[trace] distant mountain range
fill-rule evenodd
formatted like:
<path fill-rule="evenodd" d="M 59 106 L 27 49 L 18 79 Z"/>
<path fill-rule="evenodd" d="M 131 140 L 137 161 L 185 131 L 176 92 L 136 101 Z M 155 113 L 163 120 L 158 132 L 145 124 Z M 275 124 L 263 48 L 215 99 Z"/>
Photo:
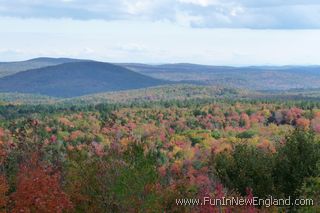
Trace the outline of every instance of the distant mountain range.
<path fill-rule="evenodd" d="M 26 61 L 16 62 L 0 62 L 0 92 L 10 92 L 44 95 L 54 97 L 74 97 L 99 93 L 145 88 L 170 84 L 179 84 L 184 83 L 200 85 L 206 85 L 233 88 L 256 90 L 256 91 L 265 90 L 284 90 L 301 88 L 305 89 L 316 88 L 320 88 L 320 66 L 254 66 L 244 67 L 214 66 L 191 64 L 174 64 L 154 65 L 125 63 L 117 64 L 113 64 L 87 60 L 63 58 L 37 58 Z"/>
<path fill-rule="evenodd" d="M 257 66 L 241 67 L 219 66 L 214 66 L 191 64 L 171 64 L 157 65 L 135 64 L 119 64 L 122 66 L 148 76 L 161 79 L 175 81 L 181 81 L 205 85 L 215 85 L 256 90 L 285 90 L 299 88 L 320 88 L 320 66 Z"/>

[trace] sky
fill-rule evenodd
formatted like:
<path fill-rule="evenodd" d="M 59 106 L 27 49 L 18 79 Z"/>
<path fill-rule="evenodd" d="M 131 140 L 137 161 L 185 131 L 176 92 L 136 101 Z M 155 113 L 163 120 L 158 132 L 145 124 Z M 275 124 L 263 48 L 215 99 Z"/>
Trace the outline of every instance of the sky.
<path fill-rule="evenodd" d="M 254 65 L 311 65 L 320 64 L 319 52 L 320 48 L 320 0 L 314 0 L 9 0 L 0 0 L 0 61 L 16 61 L 39 57 L 66 57 L 92 59 L 109 62 L 131 62 L 157 64 L 166 63 L 192 63 L 218 65 L 233 65 L 237 66 Z"/>

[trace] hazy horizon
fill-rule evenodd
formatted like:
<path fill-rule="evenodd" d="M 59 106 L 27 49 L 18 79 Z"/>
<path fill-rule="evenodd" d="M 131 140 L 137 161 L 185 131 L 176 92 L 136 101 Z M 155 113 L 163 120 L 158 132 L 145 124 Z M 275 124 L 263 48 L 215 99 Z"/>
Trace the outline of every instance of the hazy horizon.
<path fill-rule="evenodd" d="M 45 58 L 52 59 L 69 59 L 84 60 L 101 62 L 105 63 L 120 64 L 136 64 L 155 65 L 153 66 L 162 65 L 166 65 L 187 64 L 193 65 L 208 66 L 212 66 L 233 67 L 240 67 L 238 68 L 245 67 L 291 67 L 289 66 L 295 67 L 304 66 L 308 67 L 308 66 L 312 67 L 313 66 L 317 67 L 320 66 L 320 62 L 319 64 L 243 64 L 239 65 L 227 64 L 209 64 L 193 63 L 185 61 L 186 62 L 167 62 L 157 63 L 137 62 L 123 61 L 115 62 L 111 61 L 101 60 L 86 58 L 63 57 L 56 56 L 50 57 L 52 56 L 38 56 L 40 57 L 26 58 L 16 60 L 0 61 L 0 63 L 11 63 L 28 61 Z"/>

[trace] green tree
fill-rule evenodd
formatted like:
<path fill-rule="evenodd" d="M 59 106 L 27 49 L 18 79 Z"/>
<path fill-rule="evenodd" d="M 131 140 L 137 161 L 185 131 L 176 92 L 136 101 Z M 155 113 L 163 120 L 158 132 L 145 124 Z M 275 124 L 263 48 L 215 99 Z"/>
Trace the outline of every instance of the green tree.
<path fill-rule="evenodd" d="M 244 144 L 236 145 L 234 152 L 230 154 L 226 153 L 219 154 L 213 159 L 214 163 L 214 169 L 217 175 L 225 186 L 232 189 L 236 189 L 238 191 L 244 196 L 246 195 L 246 188 L 249 187 L 253 189 L 254 195 L 261 197 L 265 197 L 273 193 L 273 189 L 272 168 L 273 164 L 273 160 L 272 155 L 261 150 L 256 148 L 256 147 Z"/>
<path fill-rule="evenodd" d="M 320 158 L 319 145 L 316 141 L 315 136 L 313 132 L 308 132 L 301 130 L 297 129 L 290 135 L 286 138 L 286 142 L 284 146 L 280 147 L 275 157 L 276 163 L 273 173 L 275 180 L 275 185 L 277 189 L 279 195 L 287 197 L 291 196 L 294 199 L 300 196 L 300 190 L 305 179 L 311 177 L 317 176 L 317 163 Z"/>
<path fill-rule="evenodd" d="M 95 212 L 136 212 L 140 211 L 147 212 L 158 209 L 159 205 L 159 196 L 157 195 L 156 184 L 158 180 L 155 155 L 150 152 L 146 154 L 142 145 L 133 144 L 129 146 L 125 152 L 109 149 L 103 157 L 93 156 L 90 157 L 85 151 L 69 153 L 71 160 L 67 169 L 67 191 L 75 205 L 76 211 Z"/>

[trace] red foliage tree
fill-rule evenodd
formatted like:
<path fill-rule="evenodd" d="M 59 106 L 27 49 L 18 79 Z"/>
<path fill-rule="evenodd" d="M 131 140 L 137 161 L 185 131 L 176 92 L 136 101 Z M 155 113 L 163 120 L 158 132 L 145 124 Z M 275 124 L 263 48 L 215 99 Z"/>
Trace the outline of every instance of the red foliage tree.
<path fill-rule="evenodd" d="M 1 175 L 0 176 L 0 212 L 4 212 L 2 211 L 6 208 L 8 199 L 6 195 L 6 194 L 8 191 L 8 186 L 5 176 Z"/>
<path fill-rule="evenodd" d="M 69 199 L 67 195 L 63 192 L 60 186 L 60 175 L 58 172 L 54 172 L 51 167 L 46 167 L 42 165 L 38 162 L 37 157 L 33 157 L 30 163 L 20 166 L 20 170 L 18 174 L 17 181 L 17 190 L 12 194 L 11 199 L 14 204 L 13 212 L 40 212 L 57 213 L 72 209 L 72 204 Z"/>

